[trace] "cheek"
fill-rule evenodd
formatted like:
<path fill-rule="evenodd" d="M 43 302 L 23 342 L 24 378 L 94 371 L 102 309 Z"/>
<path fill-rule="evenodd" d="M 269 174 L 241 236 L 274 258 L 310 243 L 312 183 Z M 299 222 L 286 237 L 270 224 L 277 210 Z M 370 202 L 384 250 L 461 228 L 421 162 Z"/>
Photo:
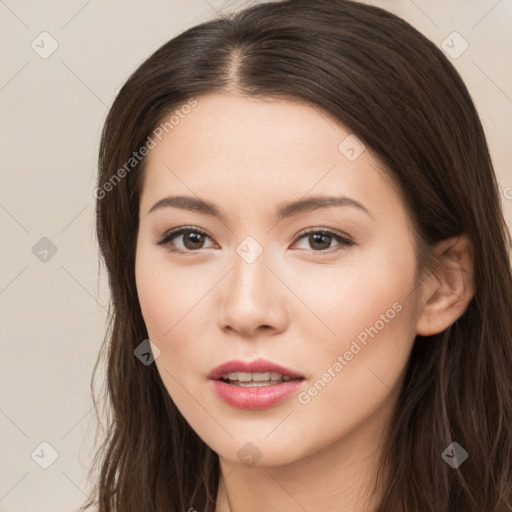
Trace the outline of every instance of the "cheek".
<path fill-rule="evenodd" d="M 207 289 L 207 285 L 200 278 L 197 272 L 193 272 L 193 266 L 178 269 L 170 264 L 170 260 L 164 249 L 159 248 L 156 252 L 154 249 L 147 250 L 141 249 L 137 254 L 135 269 L 137 292 L 142 313 L 149 335 L 156 340 L 164 341 L 172 336 L 172 329 L 196 306 Z"/>
<path fill-rule="evenodd" d="M 297 397 L 305 421 L 313 422 L 315 418 L 321 418 L 323 440 L 335 440 L 357 429 L 363 435 L 373 438 L 378 432 L 372 430 L 371 425 L 381 423 L 376 418 L 381 418 L 384 424 L 389 420 L 394 401 L 400 394 L 406 367 L 414 339 L 410 334 L 409 323 L 409 312 L 404 308 L 396 313 L 394 318 L 383 324 L 376 322 L 361 329 L 353 329 L 361 336 L 347 337 L 340 341 L 337 347 L 332 347 L 328 353 L 324 351 L 321 357 L 315 356 L 316 361 L 322 360 L 318 365 L 315 361 L 316 374 L 310 380 L 304 391 Z M 359 340 L 364 339 L 364 343 Z"/>
<path fill-rule="evenodd" d="M 178 273 L 170 264 L 167 259 L 156 251 L 140 250 L 137 254 L 135 273 L 138 298 L 149 338 L 158 348 L 160 352 L 155 361 L 158 371 L 169 394 L 180 411 L 186 418 L 196 415 L 194 400 L 190 400 L 190 396 L 185 390 L 194 389 L 194 373 L 190 371 L 192 355 L 198 351 L 193 345 L 193 340 L 199 337 L 191 335 L 193 327 L 194 307 L 205 292 L 205 287 L 194 281 L 194 272 L 181 269 Z"/>
<path fill-rule="evenodd" d="M 401 254 L 399 262 L 392 251 L 386 248 L 378 253 L 372 252 L 370 258 L 354 256 L 354 263 L 337 269 L 330 267 L 322 273 L 316 272 L 314 276 L 315 288 L 311 288 L 309 280 L 301 280 L 302 296 L 306 297 L 311 310 L 319 313 L 323 326 L 319 329 L 313 357 L 309 358 L 313 385 L 303 396 L 302 404 L 317 401 L 317 406 L 328 408 L 330 402 L 340 405 L 339 411 L 370 409 L 386 396 L 394 387 L 398 387 L 415 338 L 415 322 L 414 285 L 415 261 L 412 251 Z"/>
<path fill-rule="evenodd" d="M 137 254 L 135 269 L 135 273 L 138 298 L 144 321 L 148 331 L 149 337 L 155 341 L 160 337 L 160 334 L 164 328 L 164 319 L 167 315 L 168 321 L 172 320 L 168 316 L 170 310 L 168 302 L 174 294 L 166 292 L 168 284 L 160 267 L 153 264 L 150 254 L 146 251 L 139 250 Z M 167 325 L 168 330 L 171 324 Z"/>
<path fill-rule="evenodd" d="M 414 279 L 416 264 L 412 248 L 407 248 L 398 255 L 395 248 L 385 244 L 376 245 L 372 248 L 348 252 L 345 258 L 335 265 L 322 265 L 312 269 L 311 265 L 299 270 L 300 279 L 294 279 L 294 291 L 308 307 L 308 316 L 317 317 L 318 333 L 322 333 L 322 352 L 330 352 L 340 350 L 350 345 L 350 341 L 357 337 L 363 342 L 368 335 L 367 328 L 374 333 L 374 326 L 380 333 L 404 328 L 404 317 L 413 316 L 411 299 L 414 299 Z"/>

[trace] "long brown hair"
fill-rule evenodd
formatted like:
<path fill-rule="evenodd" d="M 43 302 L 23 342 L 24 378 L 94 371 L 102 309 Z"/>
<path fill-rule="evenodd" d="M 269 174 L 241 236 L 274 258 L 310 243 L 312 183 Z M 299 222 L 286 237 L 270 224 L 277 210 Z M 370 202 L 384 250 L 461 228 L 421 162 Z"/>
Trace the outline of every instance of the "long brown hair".
<path fill-rule="evenodd" d="M 97 189 L 97 235 L 111 290 L 107 333 L 93 373 L 92 390 L 100 361 L 105 361 L 106 380 L 101 399 L 95 399 L 98 414 L 104 406 L 105 424 L 90 474 L 97 468 L 94 493 L 82 510 L 96 503 L 98 512 L 153 512 L 214 511 L 220 468 L 217 454 L 198 437 L 174 405 L 153 363 L 145 367 L 134 355 L 135 348 L 148 337 L 138 301 L 134 269 L 140 195 L 145 159 L 131 160 L 162 120 L 184 105 L 206 93 L 237 91 L 258 97 L 292 97 L 324 109 L 338 119 L 378 155 L 403 197 L 414 228 L 418 265 L 422 272 L 435 271 L 432 244 L 465 233 L 473 243 L 476 293 L 464 314 L 441 334 L 416 338 L 387 442 L 384 461 L 392 468 L 378 512 L 499 512 L 512 511 L 512 285 L 510 258 L 511 238 L 500 206 L 500 193 L 480 120 L 464 83 L 443 52 L 406 22 L 380 8 L 342 0 L 288 0 L 259 4 L 188 29 L 159 48 L 127 80 L 112 105 L 102 132 Z M 468 459 L 455 470 L 442 460 L 441 453 L 454 440 L 468 452 Z"/>

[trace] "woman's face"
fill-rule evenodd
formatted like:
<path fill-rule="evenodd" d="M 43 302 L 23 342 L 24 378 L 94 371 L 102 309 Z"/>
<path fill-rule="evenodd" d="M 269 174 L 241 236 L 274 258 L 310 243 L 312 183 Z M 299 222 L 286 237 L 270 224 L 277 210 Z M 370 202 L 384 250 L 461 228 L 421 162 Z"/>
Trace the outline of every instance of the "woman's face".
<path fill-rule="evenodd" d="M 159 350 L 155 363 L 173 402 L 200 437 L 225 460 L 244 464 L 279 465 L 296 461 L 343 440 L 372 439 L 387 421 L 402 383 L 405 368 L 416 333 L 418 310 L 415 283 L 416 262 L 409 221 L 397 192 L 375 157 L 342 125 L 322 110 L 297 102 L 255 99 L 233 94 L 202 96 L 156 144 L 149 154 L 147 172 L 141 197 L 136 262 L 137 290 L 149 337 Z M 255 369 L 237 364 L 220 373 L 233 373 L 231 383 L 211 379 L 211 372 L 224 363 L 234 361 L 249 363 L 260 358 L 288 369 L 268 375 L 269 363 Z M 188 231 L 157 245 L 171 230 L 186 226 Z M 343 197 L 347 200 L 318 205 L 311 200 Z M 254 386 L 257 380 L 279 380 L 279 384 Z M 281 382 L 288 370 L 302 379 Z M 173 196 L 187 196 L 189 200 L 160 202 Z"/>

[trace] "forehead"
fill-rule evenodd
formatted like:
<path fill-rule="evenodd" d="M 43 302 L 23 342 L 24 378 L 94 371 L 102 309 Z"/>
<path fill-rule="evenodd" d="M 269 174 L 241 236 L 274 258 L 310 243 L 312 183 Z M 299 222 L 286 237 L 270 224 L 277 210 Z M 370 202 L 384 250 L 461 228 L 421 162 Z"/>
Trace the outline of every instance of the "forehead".
<path fill-rule="evenodd" d="M 212 94 L 196 97 L 197 104 L 169 130 L 149 153 L 147 158 L 141 210 L 148 211 L 152 204 L 163 197 L 164 192 L 185 194 L 208 198 L 218 203 L 238 201 L 242 208 L 245 200 L 258 201 L 251 204 L 246 203 L 245 208 L 261 208 L 267 203 L 302 197 L 308 194 L 343 194 L 378 207 L 380 202 L 389 208 L 401 201 L 375 155 L 352 135 L 350 130 L 328 113 L 318 107 L 290 99 L 256 98 L 235 94 Z"/>
<path fill-rule="evenodd" d="M 221 155 L 224 163 L 229 155 L 233 159 L 251 156 L 256 157 L 259 162 L 266 155 L 278 161 L 285 158 L 304 153 L 301 146 L 296 143 L 309 141 L 308 145 L 326 148 L 331 145 L 331 152 L 337 156 L 337 142 L 340 135 L 348 132 L 326 112 L 317 107 L 293 99 L 263 98 L 250 97 L 238 94 L 211 94 L 197 97 L 197 105 L 179 119 L 174 116 L 174 124 L 167 137 L 164 144 L 157 144 L 163 152 L 164 145 L 177 151 L 198 149 L 202 151 L 187 155 L 189 160 L 206 156 L 214 157 Z M 160 151 L 156 148 L 150 155 L 150 160 Z M 265 149 L 265 154 L 260 150 Z"/>

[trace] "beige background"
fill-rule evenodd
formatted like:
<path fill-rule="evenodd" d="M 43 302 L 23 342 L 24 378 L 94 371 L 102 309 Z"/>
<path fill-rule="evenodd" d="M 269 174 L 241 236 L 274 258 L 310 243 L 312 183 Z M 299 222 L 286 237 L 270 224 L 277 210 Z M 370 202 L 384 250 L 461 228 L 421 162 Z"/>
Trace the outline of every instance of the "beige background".
<path fill-rule="evenodd" d="M 94 422 L 89 384 L 92 369 L 103 335 L 107 298 L 104 274 L 98 279 L 97 252 L 93 222 L 95 169 L 100 131 L 109 106 L 129 74 L 161 44 L 186 28 L 215 16 L 217 10 L 239 9 L 250 2 L 214 0 L 163 0 L 141 1 L 101 0 L 35 1 L 0 0 L 0 44 L 2 48 L 0 72 L 1 165 L 0 224 L 2 241 L 0 283 L 0 512 L 54 512 L 75 510 L 82 502 L 88 489 L 84 476 L 90 460 Z M 512 67 L 508 58 L 512 44 L 512 2 L 508 0 L 433 1 L 415 0 L 371 1 L 404 17 L 438 45 L 456 30 L 470 46 L 453 62 L 463 77 L 477 105 L 486 130 L 503 195 L 503 204 L 508 224 L 512 227 L 512 187 L 512 173 L 510 167 L 512 128 Z M 31 250 L 45 236 L 57 247 L 57 253 L 42 263 Z M 38 36 L 45 30 L 58 44 L 57 50 L 45 60 L 30 46 L 39 44 L 39 51 L 51 48 L 49 36 Z M 38 464 L 51 462 L 52 450 L 59 456 L 46 470 Z M 456 36 L 453 47 L 460 50 L 464 41 Z"/>

